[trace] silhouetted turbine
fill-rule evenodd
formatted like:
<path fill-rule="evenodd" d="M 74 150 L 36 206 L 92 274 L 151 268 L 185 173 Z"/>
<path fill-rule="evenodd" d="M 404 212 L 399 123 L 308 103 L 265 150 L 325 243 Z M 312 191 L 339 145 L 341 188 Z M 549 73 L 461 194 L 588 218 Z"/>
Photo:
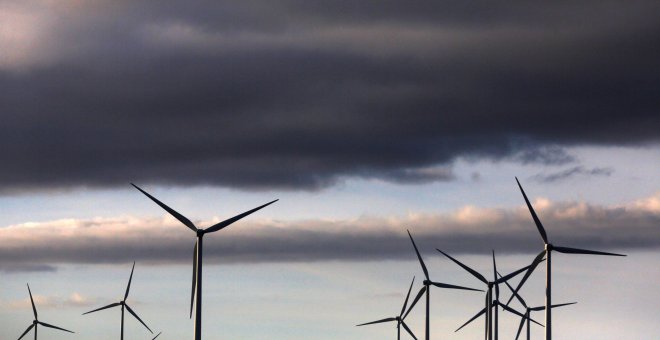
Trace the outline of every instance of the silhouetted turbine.
<path fill-rule="evenodd" d="M 423 282 L 423 286 L 420 290 L 410 306 L 404 317 L 408 315 L 412 309 L 424 293 L 426 293 L 426 332 L 425 339 L 430 340 L 430 286 L 432 285 L 441 288 L 455 289 L 475 291 L 483 291 L 483 290 L 436 282 L 431 281 L 429 277 L 428 271 L 412 237 L 410 232 L 408 230 L 408 233 L 419 261 L 425 276 L 425 280 Z"/>
<path fill-rule="evenodd" d="M 38 318 L 37 312 L 33 298 L 30 290 L 29 283 L 27 286 L 34 315 L 34 319 L 32 323 L 24 332 L 18 339 L 19 340 L 23 338 L 30 330 L 34 328 L 34 339 L 37 340 L 37 326 L 40 325 L 49 328 L 57 329 L 71 333 L 75 333 L 75 332 L 65 329 L 43 322 L 39 321 Z"/>
<path fill-rule="evenodd" d="M 620 254 L 597 251 L 558 246 L 555 246 L 549 242 L 546 232 L 540 220 L 534 210 L 520 183 L 516 176 L 516 180 L 527 206 L 545 245 L 544 249 L 536 257 L 533 261 L 530 267 L 521 280 L 515 291 L 517 293 L 538 264 L 542 261 L 544 255 L 547 259 L 546 268 L 546 296 L 545 307 L 546 340 L 552 340 L 551 307 L 551 255 L 552 251 L 557 251 L 561 253 L 594 255 L 621 256 L 627 256 Z M 513 294 L 507 303 L 507 306 L 513 298 Z"/>
<path fill-rule="evenodd" d="M 128 310 L 128 312 L 132 315 L 142 324 L 148 329 L 150 333 L 153 333 L 149 327 L 145 324 L 126 302 L 129 294 L 131 283 L 135 265 L 134 261 L 133 265 L 127 286 L 123 300 L 119 302 L 113 303 L 103 307 L 81 314 L 84 315 L 99 311 L 117 306 L 121 306 L 121 333 L 120 339 L 124 339 L 124 309 Z"/>
<path fill-rule="evenodd" d="M 527 340 L 530 340 L 530 328 L 531 312 L 545 310 L 545 306 L 529 307 L 524 300 L 519 294 L 515 292 L 512 286 L 507 282 L 505 283 L 512 293 L 524 307 L 525 307 L 526 311 L 521 319 L 518 330 L 516 336 L 516 340 L 518 339 L 522 330 L 524 324 L 526 323 L 527 327 L 526 332 L 527 336 Z M 557 304 L 551 306 L 551 308 L 555 308 L 570 305 L 578 303 L 576 302 L 569 303 Z M 500 275 L 498 271 L 498 275 Z"/>
<path fill-rule="evenodd" d="M 197 238 L 194 249 L 193 264 L 192 285 L 190 317 L 192 317 L 193 303 L 195 306 L 195 340 L 201 340 L 202 316 L 202 289 L 203 237 L 206 233 L 210 233 L 218 231 L 243 218 L 277 201 L 277 199 L 265 204 L 225 220 L 205 229 L 198 228 L 187 218 L 163 203 L 131 182 L 131 185 L 141 192 L 187 227 L 196 233 Z"/>
<path fill-rule="evenodd" d="M 416 340 L 418 339 L 416 337 L 404 321 L 405 317 L 403 314 L 407 306 L 407 305 L 415 278 L 414 277 L 410 285 L 409 290 L 400 313 L 398 316 L 379 320 L 371 322 L 360 324 L 356 326 L 361 326 L 380 323 L 397 321 L 397 339 L 400 340 L 401 336 L 400 329 L 402 325 L 406 331 Z"/>
<path fill-rule="evenodd" d="M 484 309 L 483 309 L 472 318 L 456 330 L 456 332 L 486 312 L 485 324 L 486 326 L 486 339 L 493 339 L 493 310 L 493 306 L 497 307 L 499 305 L 509 312 L 522 316 L 522 314 L 507 306 L 502 305 L 499 300 L 499 284 L 505 282 L 521 273 L 529 268 L 529 266 L 519 269 L 505 276 L 498 279 L 496 275 L 496 271 L 497 273 L 494 249 L 492 253 L 493 265 L 493 281 L 489 281 L 482 275 L 475 270 L 466 265 L 439 249 L 435 249 L 437 250 L 472 275 L 487 285 L 486 300 Z M 498 340 L 498 309 L 495 307 L 495 333 L 495 340 Z M 496 294 L 494 301 L 492 295 L 494 286 Z"/>

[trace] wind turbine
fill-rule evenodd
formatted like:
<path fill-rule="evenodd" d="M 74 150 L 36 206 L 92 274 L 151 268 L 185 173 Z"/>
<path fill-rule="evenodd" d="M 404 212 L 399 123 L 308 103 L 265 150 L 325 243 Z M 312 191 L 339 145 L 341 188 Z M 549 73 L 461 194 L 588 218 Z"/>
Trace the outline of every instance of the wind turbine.
<path fill-rule="evenodd" d="M 191 318 L 192 314 L 193 305 L 195 301 L 195 340 L 201 340 L 202 328 L 202 284 L 203 236 L 208 233 L 212 233 L 218 231 L 243 218 L 277 201 L 277 199 L 265 204 L 225 220 L 205 229 L 198 228 L 187 218 L 163 203 L 131 182 L 131 185 L 141 192 L 166 211 L 186 226 L 196 233 L 197 238 L 194 249 L 191 302 L 190 313 Z"/>
<path fill-rule="evenodd" d="M 499 300 L 499 284 L 505 282 L 521 273 L 529 268 L 529 266 L 519 269 L 505 276 L 498 279 L 494 250 L 492 251 L 493 267 L 493 281 L 489 281 L 482 275 L 475 270 L 466 265 L 439 249 L 435 249 L 464 269 L 479 280 L 486 284 L 488 289 L 486 295 L 486 306 L 470 320 L 456 330 L 457 331 L 461 329 L 475 319 L 485 313 L 486 313 L 486 339 L 493 339 L 493 306 L 497 307 L 499 305 L 509 312 L 522 316 L 522 314 L 508 307 L 501 304 Z M 498 309 L 495 307 L 495 322 L 494 339 L 498 340 Z M 495 288 L 495 298 L 493 301 L 493 288 Z"/>
<path fill-rule="evenodd" d="M 19 340 L 23 338 L 30 330 L 34 328 L 34 339 L 37 340 L 37 326 L 40 325 L 49 328 L 57 329 L 71 333 L 75 333 L 75 332 L 65 329 L 43 322 L 39 321 L 36 308 L 34 302 L 30 289 L 29 284 L 27 285 L 34 315 L 34 319 L 32 323 L 24 332 L 18 339 Z"/>
<path fill-rule="evenodd" d="M 117 306 L 121 306 L 121 335 L 120 339 L 123 340 L 124 338 L 124 310 L 126 309 L 132 315 L 142 324 L 149 330 L 149 332 L 153 334 L 151 330 L 139 317 L 131 308 L 126 302 L 129 294 L 131 283 L 135 265 L 134 261 L 133 265 L 127 286 L 123 300 L 119 302 L 113 303 L 103 307 L 84 313 L 82 314 L 84 315 L 99 311 Z"/>
<path fill-rule="evenodd" d="M 551 312 L 552 311 L 551 294 L 551 255 L 553 250 L 561 253 L 576 254 L 601 255 L 612 256 L 627 256 L 620 254 L 597 251 L 574 248 L 553 245 L 549 241 L 545 230 L 540 220 L 534 210 L 517 177 L 516 181 L 520 189 L 530 213 L 543 240 L 545 245 L 544 249 L 538 254 L 521 280 L 515 291 L 517 293 L 536 267 L 544 257 L 547 259 L 546 266 L 546 289 L 545 312 L 546 340 L 552 340 L 552 335 Z M 507 304 L 513 299 L 512 295 Z"/>
<path fill-rule="evenodd" d="M 423 282 L 423 286 L 420 290 L 415 298 L 411 304 L 407 312 L 405 313 L 404 318 L 409 314 L 412 309 L 424 293 L 426 293 L 426 332 L 425 339 L 430 340 L 430 286 L 432 285 L 441 288 L 455 289 L 475 291 L 484 291 L 482 290 L 465 287 L 454 285 L 431 281 L 429 277 L 429 273 L 414 241 L 410 232 L 408 230 L 408 233 L 423 271 L 425 276 L 425 280 Z"/>
<path fill-rule="evenodd" d="M 524 307 L 525 307 L 526 311 L 521 319 L 518 330 L 516 336 L 516 340 L 518 339 L 521 333 L 524 324 L 526 323 L 526 330 L 527 340 L 530 340 L 530 328 L 531 312 L 545 310 L 545 306 L 529 307 L 521 296 L 515 292 L 512 286 L 507 282 L 505 283 L 512 293 Z M 551 308 L 555 308 L 570 305 L 578 303 L 576 302 L 569 303 L 565 303 L 552 305 Z M 500 275 L 498 271 L 498 275 Z"/>
<path fill-rule="evenodd" d="M 413 277 L 412 281 L 401 311 L 398 316 L 361 324 L 356 326 L 362 326 L 367 325 L 394 321 L 397 322 L 397 339 L 400 340 L 401 338 L 401 331 L 400 333 L 401 325 L 413 338 L 413 339 L 417 340 L 416 336 L 413 333 L 404 321 L 405 316 L 403 315 L 407 305 L 415 278 Z"/>

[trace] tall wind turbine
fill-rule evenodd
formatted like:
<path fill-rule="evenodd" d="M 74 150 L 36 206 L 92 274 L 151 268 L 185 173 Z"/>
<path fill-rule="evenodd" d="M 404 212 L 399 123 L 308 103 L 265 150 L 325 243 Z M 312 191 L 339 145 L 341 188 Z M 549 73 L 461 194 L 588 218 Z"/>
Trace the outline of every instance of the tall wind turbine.
<path fill-rule="evenodd" d="M 34 315 L 34 319 L 32 323 L 24 332 L 18 339 L 19 340 L 23 338 L 30 330 L 34 328 L 34 340 L 37 340 L 37 326 L 40 325 L 49 328 L 57 329 L 71 333 L 75 333 L 75 332 L 55 326 L 38 320 L 37 311 L 34 302 L 30 289 L 29 284 L 27 285 Z"/>
<path fill-rule="evenodd" d="M 537 265 L 541 262 L 545 256 L 547 260 L 546 265 L 546 289 L 545 312 L 546 340 L 552 340 L 551 305 L 551 255 L 553 250 L 561 253 L 576 254 L 598 255 L 615 256 L 627 256 L 620 254 L 597 251 L 574 248 L 558 246 L 553 245 L 549 241 L 545 230 L 540 220 L 534 210 L 520 183 L 516 176 L 516 181 L 520 189 L 532 217 L 543 241 L 545 246 L 543 250 L 539 253 L 533 261 L 530 267 L 521 280 L 515 291 L 517 293 Z M 507 304 L 514 298 L 512 296 Z"/>
<path fill-rule="evenodd" d="M 401 311 L 398 316 L 361 324 L 356 326 L 361 326 L 373 324 L 389 322 L 393 322 L 393 321 L 397 322 L 397 340 L 401 340 L 401 331 L 400 333 L 401 325 L 413 338 L 413 339 L 417 340 L 416 336 L 413 333 L 404 321 L 405 317 L 404 314 L 410 295 L 415 277 L 412 281 Z"/>
<path fill-rule="evenodd" d="M 255 208 L 225 220 L 205 229 L 198 228 L 187 218 L 163 203 L 131 182 L 131 185 L 141 192 L 166 211 L 186 226 L 196 233 L 197 238 L 194 249 L 191 302 L 190 313 L 190 318 L 192 315 L 193 303 L 195 306 L 195 340 L 201 340 L 202 328 L 202 290 L 203 236 L 208 233 L 212 233 L 218 231 L 243 218 L 277 201 L 277 199 Z"/>
<path fill-rule="evenodd" d="M 455 331 L 459 330 L 486 312 L 486 339 L 493 339 L 493 306 L 497 307 L 499 305 L 509 312 L 522 316 L 520 313 L 508 307 L 501 304 L 499 300 L 499 284 L 505 282 L 521 273 L 529 268 L 529 266 L 519 269 L 505 276 L 498 279 L 497 276 L 497 270 L 494 251 L 492 252 L 493 266 L 493 281 L 489 281 L 482 275 L 475 270 L 466 265 L 439 249 L 435 249 L 437 250 L 479 280 L 486 284 L 488 289 L 486 295 L 486 306 L 471 319 Z M 494 339 L 498 340 L 498 309 L 494 308 L 495 315 L 494 322 L 495 327 L 494 334 Z M 493 299 L 493 288 L 495 288 L 495 299 Z"/>
<path fill-rule="evenodd" d="M 425 276 L 425 280 L 423 282 L 423 286 L 420 290 L 410 306 L 404 317 L 408 315 L 412 309 L 424 293 L 426 293 L 426 332 L 425 339 L 430 340 L 430 286 L 432 285 L 441 288 L 455 289 L 475 291 L 484 291 L 482 290 L 465 287 L 454 285 L 431 281 L 428 271 L 415 243 L 412 237 L 410 232 L 408 230 L 408 233 L 423 271 Z"/>
<path fill-rule="evenodd" d="M 508 282 L 504 282 L 512 293 L 524 307 L 525 307 L 526 311 L 521 319 L 515 340 L 519 338 L 523 327 L 526 323 L 526 330 L 527 340 L 530 340 L 530 328 L 531 312 L 545 310 L 545 306 L 529 307 L 524 300 L 519 294 L 515 292 L 512 286 Z M 556 308 L 569 305 L 575 304 L 578 302 L 573 302 L 569 303 L 565 303 L 552 305 L 551 308 Z"/>
<path fill-rule="evenodd" d="M 135 261 L 133 265 L 127 286 L 123 300 L 108 305 L 82 314 L 84 315 L 89 314 L 95 312 L 114 307 L 121 306 L 121 335 L 120 339 L 123 340 L 124 338 L 124 310 L 126 309 L 132 315 L 142 324 L 149 330 L 149 332 L 153 334 L 151 330 L 139 317 L 131 308 L 126 302 L 129 294 L 131 283 L 135 265 Z"/>

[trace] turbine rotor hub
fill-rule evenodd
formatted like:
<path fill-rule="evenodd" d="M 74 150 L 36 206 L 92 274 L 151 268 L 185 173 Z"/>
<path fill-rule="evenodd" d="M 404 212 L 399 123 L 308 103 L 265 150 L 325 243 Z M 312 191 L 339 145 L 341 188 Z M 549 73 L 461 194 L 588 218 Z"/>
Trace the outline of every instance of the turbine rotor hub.
<path fill-rule="evenodd" d="M 198 229 L 196 232 L 197 237 L 202 237 L 204 235 L 205 231 L 204 229 Z"/>
<path fill-rule="evenodd" d="M 548 243 L 548 244 L 545 245 L 545 250 L 548 251 L 552 251 L 553 249 L 553 245 Z"/>
<path fill-rule="evenodd" d="M 423 283 L 423 285 L 428 286 L 432 283 L 431 282 L 430 280 L 424 280 Z"/>

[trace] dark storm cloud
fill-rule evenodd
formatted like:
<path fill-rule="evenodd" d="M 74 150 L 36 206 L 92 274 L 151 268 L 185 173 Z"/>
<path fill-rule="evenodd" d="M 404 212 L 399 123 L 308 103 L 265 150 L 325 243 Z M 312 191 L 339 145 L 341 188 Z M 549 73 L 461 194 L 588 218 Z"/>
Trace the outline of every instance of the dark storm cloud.
<path fill-rule="evenodd" d="M 205 262 L 218 263 L 301 262 L 325 261 L 406 260 L 414 259 L 413 249 L 406 233 L 406 228 L 412 232 L 420 249 L 431 256 L 437 247 L 453 253 L 486 254 L 493 248 L 500 253 L 535 253 L 544 245 L 525 207 L 510 209 L 486 209 L 467 206 L 451 213 L 424 215 L 414 215 L 398 218 L 375 218 L 368 217 L 339 221 L 310 220 L 302 221 L 268 221 L 245 223 L 205 237 Z M 0 229 L 0 269 L 25 267 L 30 270 L 36 264 L 47 267 L 63 263 L 122 263 L 134 261 L 157 263 L 186 263 L 191 261 L 195 235 L 172 218 L 160 219 L 142 219 L 121 217 L 112 219 L 66 220 L 10 226 Z M 559 245 L 607 251 L 655 250 L 660 246 L 660 193 L 647 199 L 623 206 L 611 207 L 574 202 L 556 203 L 540 200 L 534 204 L 552 242 Z M 211 225 L 214 221 L 206 221 L 197 225 Z"/>
<path fill-rule="evenodd" d="M 14 29 L 15 39 L 0 35 L 7 52 L 0 59 L 0 191 L 19 191 L 40 188 L 126 185 L 127 181 L 182 185 L 215 185 L 246 189 L 320 189 L 347 177 L 377 178 L 402 184 L 452 180 L 451 164 L 458 157 L 497 159 L 565 165 L 574 160 L 563 148 L 578 145 L 645 145 L 660 140 L 659 96 L 660 10 L 659 2 L 584 2 L 498 5 L 490 2 L 336 1 L 247 1 L 239 3 L 203 2 L 95 2 L 91 3 L 26 1 L 5 7 L 4 23 Z"/>

